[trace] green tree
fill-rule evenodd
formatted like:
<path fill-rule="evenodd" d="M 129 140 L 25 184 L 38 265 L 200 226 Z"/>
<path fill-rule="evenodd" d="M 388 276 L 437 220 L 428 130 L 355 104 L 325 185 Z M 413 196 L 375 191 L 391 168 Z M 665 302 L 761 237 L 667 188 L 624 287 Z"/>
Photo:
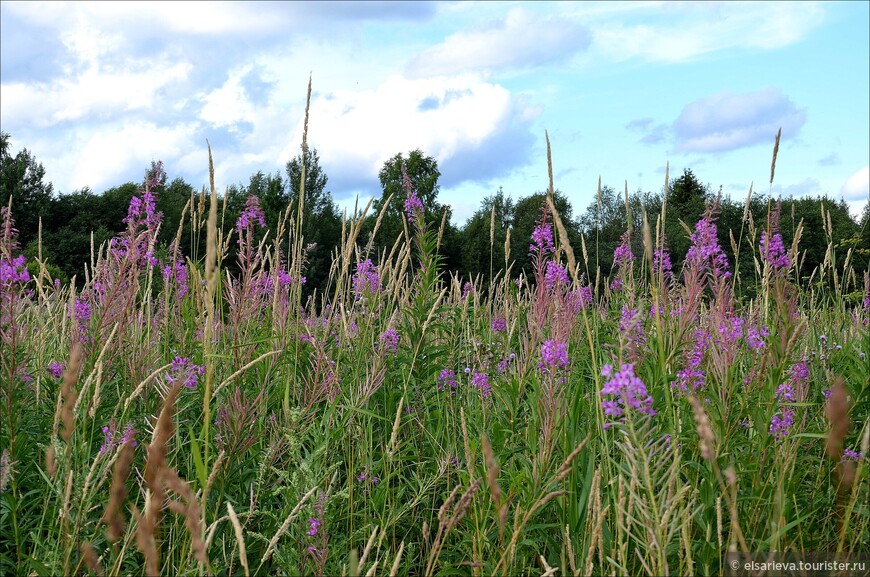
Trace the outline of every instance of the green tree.
<path fill-rule="evenodd" d="M 413 188 L 424 207 L 426 225 L 437 230 L 446 211 L 448 222 L 451 216 L 449 207 L 440 204 L 437 200 L 439 189 L 438 180 L 440 176 L 436 160 L 418 149 L 408 153 L 407 157 L 400 153 L 385 162 L 379 174 L 379 178 L 382 189 L 382 196 L 374 201 L 372 210 L 363 230 L 368 235 L 372 234 L 375 222 L 382 209 L 384 214 L 373 245 L 378 254 L 384 249 L 389 250 L 404 230 L 403 219 L 404 206 L 407 196 L 402 186 L 403 180 L 402 167 L 405 167 Z M 451 268 L 459 263 L 447 262 L 447 267 Z M 386 205 L 388 198 L 390 202 Z"/>
<path fill-rule="evenodd" d="M 513 221 L 514 215 L 514 201 L 505 195 L 500 187 L 495 194 L 484 199 L 480 207 L 466 223 L 461 232 L 461 269 L 463 274 L 475 279 L 479 274 L 483 280 L 482 287 L 487 287 L 495 274 L 504 269 L 505 243 L 507 232 Z"/>
<path fill-rule="evenodd" d="M 12 214 L 19 232 L 19 243 L 23 247 L 37 238 L 40 217 L 46 217 L 51 207 L 53 185 L 49 182 L 45 182 L 45 169 L 25 147 L 14 156 L 11 155 L 10 134 L 0 131 L 0 206 L 8 207 L 10 196 L 12 200 Z"/>
<path fill-rule="evenodd" d="M 332 261 L 332 251 L 341 241 L 341 232 L 342 218 L 330 192 L 326 189 L 328 177 L 321 167 L 319 156 L 315 148 L 311 148 L 290 160 L 286 165 L 289 192 L 286 198 L 290 208 L 290 222 L 295 223 L 298 211 L 302 180 L 302 168 L 304 159 L 305 179 L 301 233 L 306 246 L 314 245 L 307 253 L 308 262 L 305 271 L 307 281 L 303 292 L 308 293 L 315 289 L 323 290 L 327 281 Z M 278 189 L 273 186 L 273 190 L 266 195 L 264 207 L 279 202 L 276 193 Z"/>
<path fill-rule="evenodd" d="M 532 272 L 529 250 L 532 233 L 546 206 L 546 192 L 539 192 L 520 199 L 515 206 L 511 234 L 511 251 L 510 260 L 515 263 L 512 272 L 512 276 L 517 277 L 523 270 L 529 278 Z M 578 259 L 582 258 L 580 251 L 580 229 L 573 216 L 573 208 L 565 195 L 557 189 L 554 193 L 554 203 L 568 235 L 569 241 L 574 252 Z M 553 230 L 558 243 L 558 233 L 554 225 Z"/>

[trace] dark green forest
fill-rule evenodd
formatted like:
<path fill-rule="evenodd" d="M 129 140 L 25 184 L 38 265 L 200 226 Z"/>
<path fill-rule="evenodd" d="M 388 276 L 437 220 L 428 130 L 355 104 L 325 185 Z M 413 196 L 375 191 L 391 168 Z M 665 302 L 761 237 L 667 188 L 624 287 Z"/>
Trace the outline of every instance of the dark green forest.
<path fill-rule="evenodd" d="M 850 214 L 846 203 L 825 197 L 790 199 L 769 198 L 761 191 L 753 192 L 749 200 L 723 198 L 689 168 L 681 174 L 669 180 L 665 199 L 661 191 L 619 190 L 605 183 L 597 188 L 594 202 L 585 208 L 571 206 L 572 191 L 555 190 L 554 203 L 567 232 L 582 275 L 593 285 L 611 273 L 614 251 L 628 233 L 634 255 L 643 255 L 643 220 L 647 217 L 653 234 L 664 234 L 675 273 L 679 269 L 689 247 L 691 231 L 708 206 L 714 209 L 720 243 L 738 277 L 755 279 L 760 232 L 770 226 L 768 215 L 780 212 L 779 228 L 786 247 L 790 247 L 799 228 L 798 270 L 800 277 L 818 283 L 836 282 L 817 273 L 833 245 L 839 260 L 826 269 L 842 272 L 848 266 L 859 276 L 870 267 L 870 202 L 857 222 Z M 191 222 L 187 203 L 208 204 L 207 195 L 179 177 L 171 178 L 157 161 L 143 168 L 143 181 L 122 183 L 98 193 L 88 188 L 62 193 L 45 179 L 45 168 L 26 148 L 12 156 L 10 134 L 0 133 L 0 205 L 10 206 L 31 274 L 37 274 L 39 256 L 54 279 L 83 285 L 89 264 L 101 245 L 122 231 L 130 199 L 155 173 L 160 175 L 154 191 L 163 223 L 155 253 L 164 260 L 178 234 L 180 252 L 196 263 L 205 255 L 205 240 L 200 223 Z M 530 275 L 529 238 L 546 205 L 546 182 L 539 191 L 494 191 L 460 228 L 451 222 L 451 207 L 438 202 L 440 173 L 436 161 L 419 149 L 390 158 L 378 174 L 383 195 L 375 199 L 363 222 L 357 244 L 375 263 L 389 256 L 396 240 L 407 230 L 402 208 L 406 198 L 403 186 L 403 167 L 424 206 L 427 224 L 441 231 L 439 249 L 443 271 L 484 290 L 507 269 L 511 278 Z M 342 215 L 333 199 L 317 151 L 312 149 L 288 161 L 283 172 L 252 174 L 248 182 L 231 185 L 219 197 L 221 226 L 225 238 L 232 238 L 234 224 L 250 194 L 258 197 L 267 222 L 260 235 L 274 235 L 281 221 L 294 224 L 302 207 L 301 232 L 306 248 L 305 293 L 321 292 L 328 283 L 334 250 L 340 245 L 344 217 L 355 220 L 359 215 Z M 226 263 L 232 268 L 235 243 L 230 241 Z M 304 165 L 304 199 L 299 200 Z M 658 223 L 665 200 L 665 223 Z"/>

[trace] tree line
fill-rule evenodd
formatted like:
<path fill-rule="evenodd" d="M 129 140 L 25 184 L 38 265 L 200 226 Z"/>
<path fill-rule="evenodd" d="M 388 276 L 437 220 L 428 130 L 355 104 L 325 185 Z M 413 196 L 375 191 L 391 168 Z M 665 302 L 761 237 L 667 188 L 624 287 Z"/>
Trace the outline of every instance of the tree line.
<path fill-rule="evenodd" d="M 591 205 L 576 215 L 567 194 L 556 189 L 553 200 L 583 272 L 590 283 L 611 273 L 615 249 L 625 240 L 626 230 L 634 255 L 643 255 L 643 220 L 645 214 L 653 232 L 658 225 L 665 238 L 674 268 L 677 272 L 690 246 L 689 234 L 708 206 L 715 205 L 719 241 L 733 269 L 745 278 L 755 275 L 753 252 L 757 252 L 758 232 L 765 229 L 777 200 L 755 193 L 746 201 L 721 197 L 689 169 L 669 180 L 666 192 L 622 191 L 600 184 Z M 476 281 L 481 288 L 489 287 L 489 281 L 507 269 L 513 279 L 530 272 L 529 239 L 537 221 L 541 218 L 547 192 L 543 189 L 515 199 L 500 188 L 482 201 L 476 212 L 460 227 L 453 224 L 451 207 L 438 201 L 440 174 L 436 160 L 417 149 L 406 154 L 400 153 L 385 162 L 379 174 L 382 192 L 365 218 L 358 242 L 375 262 L 389 254 L 397 238 L 404 233 L 403 205 L 407 199 L 402 177 L 406 174 L 423 205 L 428 226 L 442 231 L 439 247 L 444 273 Z M 0 206 L 11 206 L 22 249 L 32 267 L 40 251 L 50 273 L 63 282 L 83 282 L 92 251 L 122 231 L 129 201 L 144 183 L 128 182 L 95 194 L 89 187 L 59 195 L 45 177 L 45 169 L 26 148 L 12 156 L 9 134 L 0 133 Z M 316 149 L 309 149 L 287 162 L 283 172 L 253 174 L 247 183 L 232 184 L 221 198 L 223 232 L 229 236 L 250 195 L 257 195 L 266 218 L 266 230 L 274 232 L 284 216 L 295 223 L 297 210 L 303 209 L 301 234 L 306 246 L 306 293 L 326 286 L 335 248 L 340 245 L 343 219 L 358 216 L 342 214 L 333 199 Z M 859 275 L 870 268 L 870 201 L 857 221 L 850 214 L 845 202 L 823 197 L 780 200 L 778 208 L 780 232 L 788 248 L 802 222 L 797 274 L 808 278 L 828 257 L 830 244 L 842 255 L 852 250 L 851 267 Z M 164 212 L 158 250 L 167 250 L 181 228 L 179 249 L 195 262 L 204 255 L 205 239 L 197 229 L 182 223 L 182 213 L 189 200 L 201 197 L 191 184 L 179 177 L 169 180 L 153 161 L 142 181 L 161 173 L 157 188 L 157 209 Z M 665 223 L 656 223 L 665 203 Z M 304 164 L 304 198 L 299 201 Z M 756 250 L 749 247 L 754 228 Z M 832 265 L 844 269 L 842 257 Z"/>

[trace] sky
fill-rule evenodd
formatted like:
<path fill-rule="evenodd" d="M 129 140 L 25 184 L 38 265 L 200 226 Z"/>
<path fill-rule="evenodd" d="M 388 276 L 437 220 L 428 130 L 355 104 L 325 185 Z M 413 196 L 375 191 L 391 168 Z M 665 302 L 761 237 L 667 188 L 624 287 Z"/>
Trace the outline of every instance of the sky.
<path fill-rule="evenodd" d="M 11 134 L 13 153 L 27 147 L 46 168 L 46 176 L 61 195 L 87 187 L 96 192 L 131 181 L 139 183 L 152 160 L 163 160 L 169 178 L 181 177 L 198 189 L 208 182 L 207 140 L 212 145 L 217 188 L 246 183 L 255 172 L 275 173 L 300 152 L 308 81 L 312 81 L 308 141 L 317 151 L 334 200 L 349 211 L 381 193 L 377 173 L 388 158 L 417 149 L 436 159 L 441 173 L 439 201 L 452 206 L 454 222 L 461 226 L 499 187 L 514 200 L 548 188 L 546 133 L 551 143 L 555 187 L 567 195 L 576 216 L 595 200 L 598 179 L 617 190 L 662 191 L 667 164 L 672 178 L 689 168 L 712 189 L 743 203 L 750 189 L 782 198 L 823 195 L 846 200 L 857 216 L 870 198 L 870 3 L 601 2 L 392 2 L 286 3 L 8 2 L 0 2 L 0 130 Z M 769 184 L 773 141 L 779 128 L 782 132 L 773 185 Z"/>

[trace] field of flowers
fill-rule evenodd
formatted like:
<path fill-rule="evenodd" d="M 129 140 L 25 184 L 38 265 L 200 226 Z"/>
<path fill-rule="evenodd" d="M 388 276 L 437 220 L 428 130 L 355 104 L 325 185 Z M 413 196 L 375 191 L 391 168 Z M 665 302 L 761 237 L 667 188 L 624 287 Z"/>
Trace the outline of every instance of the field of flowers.
<path fill-rule="evenodd" d="M 535 268 L 517 279 L 503 271 L 489 287 L 446 276 L 438 265 L 439 230 L 428 230 L 409 182 L 405 232 L 390 254 L 372 255 L 359 238 L 361 218 L 346 220 L 342 246 L 335 252 L 328 290 L 303 300 L 305 244 L 292 217 L 264 238 L 258 199 L 251 196 L 230 237 L 220 235 L 221 207 L 213 185 L 190 200 L 183 225 L 206 238 L 206 254 L 183 257 L 177 242 L 167 250 L 154 247 L 161 220 L 149 185 L 130 203 L 125 232 L 94 253 L 83 288 L 53 282 L 44 266 L 32 277 L 16 244 L 14 216 L 3 210 L 0 243 L 0 361 L 2 400 L 0 492 L 0 573 L 24 575 L 88 574 L 177 575 L 612 575 L 723 574 L 726 551 L 858 552 L 870 543 L 868 459 L 870 400 L 870 277 L 857 278 L 830 238 L 830 258 L 809 285 L 796 279 L 799 244 L 783 247 L 775 205 L 766 221 L 732 232 L 741 250 L 755 257 L 755 278 L 734 278 L 717 239 L 715 207 L 710 207 L 690 233 L 692 245 L 682 270 L 672 270 L 658 215 L 644 215 L 644 252 L 635 255 L 625 239 L 609 277 L 589 268 L 589 254 L 574 255 L 552 203 L 546 204 L 528 246 Z M 237 273 L 225 267 L 230 244 L 237 248 Z M 751 300 L 738 289 L 753 285 Z"/>

